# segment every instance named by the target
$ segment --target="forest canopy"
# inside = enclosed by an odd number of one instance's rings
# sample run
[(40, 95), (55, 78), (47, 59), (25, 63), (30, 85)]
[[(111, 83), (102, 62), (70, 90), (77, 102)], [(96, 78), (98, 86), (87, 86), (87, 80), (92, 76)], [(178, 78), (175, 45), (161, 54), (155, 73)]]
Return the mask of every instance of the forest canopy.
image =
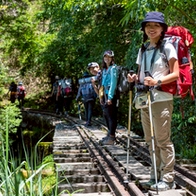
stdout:
[[(131, 1), (123, 0), (119, 1), (85, 0), (80, 0), (76, 1), (72, 0), (38, 0), (34, 1), (28, 0), (20, 1), (2, 1), (0, 7), (0, 18), (1, 44), (0, 48), (1, 66), (5, 68), (15, 68), (20, 70), (20, 74), (24, 74), (27, 72), (34, 72), (37, 76), (44, 75), (51, 78), (55, 75), (72, 76), (74, 79), (80, 77), (90, 61), (96, 61), (101, 64), (102, 54), (105, 49), (110, 49), (114, 50), (116, 63), (130, 67), (135, 65), (136, 55), (142, 41), (140, 27), (141, 22), (147, 11), (160, 11), (164, 13), (166, 22), (170, 25), (180, 25), (184, 26), (190, 30), (196, 40), (196, 13), (192, 11), (196, 9), (196, 4), (195, 0), (189, 0), (185, 1), (177, 0), (135, 0)], [(195, 64), (195, 57), (196, 47), (194, 43), (191, 51), (194, 64)]]

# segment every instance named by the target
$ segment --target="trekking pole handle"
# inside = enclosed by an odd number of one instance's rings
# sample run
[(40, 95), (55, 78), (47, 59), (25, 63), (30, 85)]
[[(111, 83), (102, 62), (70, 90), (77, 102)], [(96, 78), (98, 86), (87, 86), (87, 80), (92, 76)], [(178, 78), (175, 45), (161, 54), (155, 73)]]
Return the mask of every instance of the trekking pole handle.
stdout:
[[(144, 73), (145, 73), (145, 77), (152, 77), (152, 76), (148, 70), (145, 70)], [(146, 90), (149, 91), (149, 86), (146, 86)]]
[(144, 70), (145, 76), (145, 77), (149, 77), (147, 76), (151, 77), (152, 77), (152, 76), (148, 70), (146, 70), (145, 72)]
[[(133, 88), (135, 84), (135, 82), (131, 82), (129, 87), (131, 88), (129, 88), (131, 92), (132, 90), (133, 92)], [(134, 72), (133, 70), (130, 70), (129, 73), (131, 76), (135, 73)]]

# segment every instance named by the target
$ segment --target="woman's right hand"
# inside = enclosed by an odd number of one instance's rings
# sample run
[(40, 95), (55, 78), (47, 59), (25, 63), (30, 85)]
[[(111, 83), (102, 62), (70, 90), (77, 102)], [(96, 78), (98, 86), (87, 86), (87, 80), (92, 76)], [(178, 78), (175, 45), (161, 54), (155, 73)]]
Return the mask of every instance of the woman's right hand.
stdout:
[(131, 83), (136, 81), (137, 79), (137, 75), (135, 74), (130, 75), (132, 74), (128, 74), (127, 77), (128, 82), (130, 82)]

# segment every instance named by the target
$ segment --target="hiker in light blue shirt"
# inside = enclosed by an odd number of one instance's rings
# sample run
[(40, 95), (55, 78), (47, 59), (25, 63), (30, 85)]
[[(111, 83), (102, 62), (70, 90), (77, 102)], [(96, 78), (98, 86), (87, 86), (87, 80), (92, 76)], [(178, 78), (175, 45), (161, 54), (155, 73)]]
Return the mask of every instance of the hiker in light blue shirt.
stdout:
[(108, 67), (108, 69), (103, 69), (102, 78), (103, 76), (102, 82), (102, 86), (106, 87), (104, 88), (104, 92), (108, 95), (108, 100), (112, 100), (114, 96), (116, 91), (117, 81), (117, 71), (115, 63), (114, 65)]
[(116, 93), (117, 81), (117, 77), (118, 75), (116, 66), (114, 62), (114, 52), (110, 50), (108, 50), (104, 52), (103, 57), (103, 61), (102, 65), (103, 69), (102, 76), (102, 85), (104, 93), (103, 94), (102, 98), (100, 100), (101, 105), (102, 103), (104, 115), (107, 121), (108, 135), (104, 138), (101, 141), (103, 145), (113, 145), (115, 141), (115, 135), (117, 124), (117, 98)]

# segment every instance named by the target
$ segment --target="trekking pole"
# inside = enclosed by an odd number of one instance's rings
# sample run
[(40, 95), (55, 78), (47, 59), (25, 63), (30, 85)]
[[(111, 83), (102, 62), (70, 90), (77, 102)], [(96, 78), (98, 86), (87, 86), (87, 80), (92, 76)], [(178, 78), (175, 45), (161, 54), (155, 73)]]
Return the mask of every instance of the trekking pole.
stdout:
[[(156, 163), (155, 148), (155, 142), (154, 144), (155, 140), (153, 126), (152, 114), (151, 105), (151, 97), (149, 89), (149, 86), (146, 86), (148, 100), (149, 108), (150, 125), (151, 135), (152, 151), (152, 156), (154, 171), (155, 179), (156, 187), (157, 195), (158, 193), (158, 189), (157, 182), (158, 184), (157, 173)], [(150, 71), (145, 71), (145, 77), (151, 76), (152, 75), (148, 72)]]
[(78, 103), (78, 111), (80, 121), (81, 119), (81, 109), (80, 105), (82, 104)]
[[(129, 108), (128, 123), (127, 139), (127, 161), (126, 176), (126, 181), (125, 179), (124, 183), (128, 183), (129, 181), (128, 167), (129, 163), (129, 155), (130, 141), (130, 137), (131, 125), (131, 121), (132, 105), (132, 96), (134, 84), (134, 82), (131, 82), (129, 86)], [(130, 75), (133, 75), (134, 71), (132, 70), (129, 71)]]

